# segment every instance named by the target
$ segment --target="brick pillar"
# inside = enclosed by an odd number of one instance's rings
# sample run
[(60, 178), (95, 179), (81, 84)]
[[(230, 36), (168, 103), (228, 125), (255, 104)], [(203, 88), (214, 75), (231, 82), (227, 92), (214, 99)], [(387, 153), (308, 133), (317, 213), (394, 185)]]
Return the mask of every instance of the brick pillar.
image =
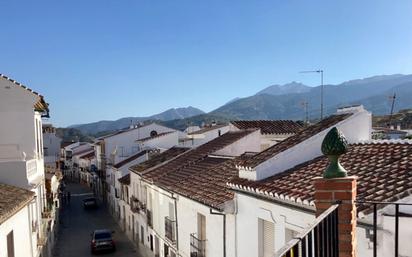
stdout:
[(356, 206), (354, 201), (356, 200), (357, 178), (356, 176), (350, 176), (350, 177), (327, 179), (320, 177), (314, 179), (315, 196), (316, 216), (318, 216), (323, 212), (328, 209), (331, 205), (337, 201), (342, 201), (338, 209), (339, 253), (339, 257), (356, 257)]

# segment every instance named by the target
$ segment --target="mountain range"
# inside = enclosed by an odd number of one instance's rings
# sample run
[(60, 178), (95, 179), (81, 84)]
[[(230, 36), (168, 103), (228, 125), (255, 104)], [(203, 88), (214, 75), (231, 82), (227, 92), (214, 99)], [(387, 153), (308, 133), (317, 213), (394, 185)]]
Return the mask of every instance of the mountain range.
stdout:
[[(128, 117), (113, 121), (104, 121), (72, 126), (84, 133), (93, 134), (105, 131), (111, 131), (129, 126), (131, 121), (132, 123), (151, 120), (157, 120), (166, 125), (179, 129), (183, 129), (188, 125), (199, 125), (203, 122), (236, 120), (237, 119), (286, 119), (303, 120), (306, 115), (304, 107), (307, 102), (307, 113), (310, 120), (320, 119), (320, 104), (321, 86), (311, 87), (295, 81), (284, 85), (272, 85), (251, 96), (243, 98), (235, 98), (222, 106), (208, 113), (202, 111), (193, 107), (171, 109), (159, 114), (146, 117)], [(412, 107), (412, 75), (393, 74), (395, 75), (382, 75), (361, 79), (347, 81), (337, 85), (324, 84), (324, 114), (328, 115), (334, 113), (338, 107), (357, 104), (362, 104), (375, 115), (389, 114), (391, 107), (391, 97), (396, 93), (395, 111)]]
[(147, 121), (154, 120), (162, 121), (177, 120), (183, 119), (198, 115), (204, 114), (205, 113), (201, 110), (191, 106), (187, 107), (179, 108), (172, 108), (160, 113), (151, 116), (143, 117), (125, 117), (117, 120), (111, 121), (107, 121), (107, 120), (90, 123), (69, 126), (69, 128), (74, 128), (80, 131), (85, 134), (92, 135), (99, 133), (109, 132), (121, 129), (128, 127), (132, 124), (136, 124)]

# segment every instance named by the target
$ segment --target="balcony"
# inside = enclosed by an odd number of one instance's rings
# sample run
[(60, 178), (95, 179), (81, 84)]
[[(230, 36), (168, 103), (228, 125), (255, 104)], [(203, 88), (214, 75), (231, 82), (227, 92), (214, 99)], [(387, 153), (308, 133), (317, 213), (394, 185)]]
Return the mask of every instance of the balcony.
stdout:
[(150, 210), (146, 210), (147, 222), (148, 226), (152, 228), (153, 228), (152, 213), (152, 211)]
[(205, 248), (206, 244), (206, 240), (199, 239), (196, 235), (197, 234), (192, 233), (191, 235), (190, 233), (190, 257), (203, 257), (207, 256), (204, 254), (206, 253)]
[(141, 208), (140, 207), (140, 203), (138, 199), (132, 196), (131, 198), (130, 196), (130, 205), (131, 211), (135, 213), (139, 213)]
[(165, 217), (165, 235), (168, 240), (172, 243), (175, 243), (176, 239), (175, 233), (176, 225), (176, 221), (169, 218), (170, 217)]

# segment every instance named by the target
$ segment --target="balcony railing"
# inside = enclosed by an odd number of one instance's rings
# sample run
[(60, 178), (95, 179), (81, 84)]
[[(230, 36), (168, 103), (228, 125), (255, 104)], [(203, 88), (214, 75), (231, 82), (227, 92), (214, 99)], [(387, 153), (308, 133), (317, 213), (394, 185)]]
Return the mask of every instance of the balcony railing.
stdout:
[(131, 198), (130, 196), (130, 205), (131, 211), (135, 213), (139, 213), (141, 208), (140, 207), (140, 203), (138, 199), (132, 196)]
[(176, 225), (176, 221), (169, 218), (170, 217), (165, 217), (165, 235), (168, 240), (173, 243), (175, 243), (176, 239), (175, 233)]
[(206, 240), (199, 239), (196, 235), (197, 234), (192, 233), (190, 236), (190, 256), (193, 257), (205, 257), (206, 249)]
[(146, 211), (147, 221), (148, 226), (152, 228), (153, 226), (152, 215), (152, 211), (147, 209)]
[[(393, 250), (394, 256), (398, 257), (399, 256), (403, 256), (402, 253), (399, 253), (399, 222), (400, 212), (399, 208), (402, 206), (406, 206), (406, 208), (412, 207), (412, 203), (400, 203), (390, 202), (368, 201), (364, 201), (360, 200), (356, 202), (358, 208), (363, 206), (364, 207), (372, 207), (373, 210), (372, 215), (373, 222), (372, 227), (372, 232), (370, 238), (373, 244), (373, 257), (378, 256), (377, 246), (378, 246), (377, 238), (378, 230), (378, 208), (389, 207), (393, 207), (394, 209), (393, 218), (394, 216), (394, 222), (393, 233), (385, 233), (388, 235), (392, 234), (394, 238), (386, 237), (386, 240), (393, 240), (395, 241), (385, 243), (388, 245), (393, 245), (394, 249)], [(407, 239), (406, 241), (401, 241), (406, 244), (408, 243)], [(393, 216), (391, 215), (387, 214), (387, 216)], [(391, 230), (390, 227), (386, 229)], [(408, 216), (410, 214), (405, 214)]]
[(27, 176), (29, 177), (35, 174), (36, 174), (37, 170), (37, 161), (36, 159), (32, 159), (32, 160), (27, 161)]
[(338, 257), (339, 253), (338, 230), (338, 204), (333, 205), (319, 216), (312, 225), (302, 233), (290, 241), (285, 246), (275, 253), (274, 257), (289, 257), (293, 256), (306, 257), (312, 256), (333, 257)]

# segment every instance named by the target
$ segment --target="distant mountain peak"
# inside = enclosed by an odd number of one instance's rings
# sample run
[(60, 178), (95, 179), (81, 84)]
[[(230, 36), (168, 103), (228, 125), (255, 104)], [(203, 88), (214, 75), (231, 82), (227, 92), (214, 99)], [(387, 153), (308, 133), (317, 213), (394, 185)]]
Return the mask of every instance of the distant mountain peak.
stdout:
[(299, 82), (293, 81), (292, 82), (284, 84), (285, 85), (272, 85), (258, 92), (256, 95), (266, 94), (273, 95), (281, 95), (297, 93), (304, 93), (309, 91), (310, 87), (303, 84)]

